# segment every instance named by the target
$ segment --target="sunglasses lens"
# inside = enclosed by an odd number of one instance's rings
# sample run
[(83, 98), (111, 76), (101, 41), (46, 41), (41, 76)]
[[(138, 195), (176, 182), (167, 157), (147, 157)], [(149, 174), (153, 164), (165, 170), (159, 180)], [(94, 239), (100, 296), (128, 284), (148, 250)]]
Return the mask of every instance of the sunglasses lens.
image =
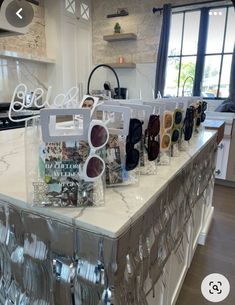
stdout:
[(142, 135), (142, 122), (140, 120), (136, 119), (131, 119), (130, 122), (129, 131), (129, 135), (128, 139), (130, 142), (130, 143), (134, 144), (138, 143), (141, 139)]
[(102, 126), (98, 125), (96, 125), (92, 127), (90, 139), (93, 146), (97, 148), (102, 146), (106, 143), (108, 136), (106, 129)]
[(153, 161), (157, 159), (159, 152), (159, 143), (156, 141), (150, 141), (149, 145), (148, 146), (148, 159), (149, 161)]
[(132, 170), (136, 168), (139, 162), (139, 151), (135, 149), (130, 149), (126, 154), (126, 170), (128, 171)]
[(202, 105), (200, 105), (197, 107), (197, 111), (199, 115), (202, 111)]
[(201, 117), (197, 118), (196, 122), (196, 126), (199, 127), (201, 123), (201, 118), (199, 118)]
[(177, 142), (179, 139), (180, 133), (178, 129), (175, 129), (172, 134), (171, 142), (172, 141), (173, 142)]
[(204, 122), (206, 118), (206, 114), (203, 112), (201, 115), (201, 122)]
[(182, 112), (178, 111), (175, 113), (175, 124), (177, 125), (181, 123), (182, 121)]
[(170, 145), (171, 141), (171, 139), (169, 135), (165, 134), (162, 138), (162, 146), (161, 144), (162, 149), (168, 149)]
[(101, 175), (104, 168), (104, 163), (98, 158), (94, 156), (89, 161), (87, 165), (87, 171), (86, 173), (89, 178), (95, 178)]
[(167, 113), (166, 115), (165, 113), (164, 122), (164, 126), (165, 124), (164, 129), (168, 129), (172, 127), (173, 122), (172, 121), (172, 115)]
[(207, 107), (207, 102), (203, 101), (202, 106), (202, 110), (205, 111), (206, 111)]
[(188, 110), (188, 116), (190, 120), (193, 120), (194, 116), (194, 108), (192, 105)]
[(151, 136), (156, 137), (158, 135), (160, 128), (160, 120), (158, 115), (151, 115), (149, 121), (147, 131), (148, 129), (148, 134)]
[(189, 141), (191, 139), (193, 130), (193, 126), (190, 126), (192, 125), (188, 123), (190, 122), (186, 122), (184, 129), (184, 139), (185, 141)]

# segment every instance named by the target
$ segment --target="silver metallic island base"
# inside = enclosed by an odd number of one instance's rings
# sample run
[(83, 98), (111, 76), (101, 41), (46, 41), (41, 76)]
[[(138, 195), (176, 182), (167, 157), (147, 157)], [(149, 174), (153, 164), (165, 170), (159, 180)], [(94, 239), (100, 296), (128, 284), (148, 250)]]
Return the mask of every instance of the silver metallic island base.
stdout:
[[(188, 157), (183, 163), (176, 160), (172, 161), (175, 171), (170, 177), (166, 177), (160, 188), (155, 185), (156, 175), (151, 186), (152, 194), (147, 203), (142, 201), (142, 205), (136, 213), (131, 214), (128, 224), (119, 229), (116, 234), (110, 235), (97, 227), (90, 230), (81, 224), (77, 224), (77, 217), (57, 217), (57, 211), (32, 208), (6, 194), (0, 196), (0, 304), (35, 305), (98, 305), (103, 304), (124, 305), (154, 305), (158, 304), (173, 305), (176, 301), (181, 286), (191, 261), (198, 242), (204, 243), (211, 218), (213, 213), (212, 200), (214, 181), (214, 168), (216, 152), (216, 133), (209, 133), (205, 140), (195, 139), (201, 143), (187, 153)], [(130, 202), (124, 196), (119, 196), (120, 202), (124, 199), (127, 210)], [(163, 177), (161, 170), (167, 172), (167, 168), (159, 168), (159, 177)], [(98, 208), (93, 213), (103, 214), (102, 208)], [(134, 198), (135, 188), (130, 188)], [(115, 217), (119, 217), (118, 212), (114, 210)], [(80, 210), (75, 215), (84, 213)], [(120, 204), (115, 200), (115, 205)]]

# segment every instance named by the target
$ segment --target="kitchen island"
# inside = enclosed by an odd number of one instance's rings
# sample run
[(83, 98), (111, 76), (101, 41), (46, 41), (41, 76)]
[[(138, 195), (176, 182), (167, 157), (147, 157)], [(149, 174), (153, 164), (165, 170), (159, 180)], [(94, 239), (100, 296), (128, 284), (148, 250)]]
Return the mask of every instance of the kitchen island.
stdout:
[(130, 186), (107, 189), (105, 193), (105, 206), (94, 208), (40, 208), (27, 205), (25, 174), (24, 139), (24, 129), (4, 131), (0, 132), (0, 288), (0, 303), (10, 302), (17, 305), (20, 299), (23, 304), (71, 305), (126, 304), (130, 305), (157, 304), (161, 302), (166, 305), (173, 305), (176, 301), (180, 289), (198, 243), (204, 243), (213, 213), (212, 200), (216, 151), (216, 132), (203, 130), (191, 140), (187, 150), (180, 153), (178, 157), (172, 158), (170, 166), (159, 166), (157, 175), (140, 176), (139, 186)]

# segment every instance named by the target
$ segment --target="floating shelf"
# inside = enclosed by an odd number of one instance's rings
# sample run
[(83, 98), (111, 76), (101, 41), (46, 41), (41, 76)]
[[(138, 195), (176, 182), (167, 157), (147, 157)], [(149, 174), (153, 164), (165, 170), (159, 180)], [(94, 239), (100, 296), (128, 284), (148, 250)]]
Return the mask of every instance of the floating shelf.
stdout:
[(137, 35), (133, 33), (122, 33), (118, 34), (118, 33), (116, 34), (109, 35), (103, 36), (103, 38), (104, 40), (109, 42), (118, 41), (135, 40), (137, 39)]
[(114, 68), (122, 69), (127, 68), (136, 68), (136, 64), (134, 63), (121, 63), (123, 64), (117, 63), (109, 63), (107, 64)]
[(127, 16), (130, 14), (126, 11), (122, 13), (116, 13), (107, 15), (107, 18), (122, 17)]
[(38, 62), (48, 64), (55, 64), (55, 60), (53, 59), (48, 58), (44, 57), (37, 56), (26, 54), (10, 51), (4, 50), (6, 51), (0, 51), (0, 57), (11, 58), (25, 60), (36, 62)]

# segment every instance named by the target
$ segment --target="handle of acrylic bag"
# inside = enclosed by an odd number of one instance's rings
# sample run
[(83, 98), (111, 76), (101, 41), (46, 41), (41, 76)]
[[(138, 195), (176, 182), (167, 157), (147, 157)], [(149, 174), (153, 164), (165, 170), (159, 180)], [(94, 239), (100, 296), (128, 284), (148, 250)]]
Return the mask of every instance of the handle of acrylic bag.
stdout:
[[(42, 109), (40, 113), (41, 124), (42, 132), (42, 137), (44, 142), (61, 142), (59, 141), (65, 142), (70, 140), (73, 141), (79, 141), (83, 140), (86, 141), (88, 137), (88, 131), (91, 118), (91, 109), (83, 109), (75, 108), (73, 109)], [(56, 116), (67, 116), (65, 115), (71, 116), (78, 115), (82, 116), (82, 120), (83, 124), (82, 129), (72, 124), (66, 128), (62, 125), (58, 128), (56, 121)]]

